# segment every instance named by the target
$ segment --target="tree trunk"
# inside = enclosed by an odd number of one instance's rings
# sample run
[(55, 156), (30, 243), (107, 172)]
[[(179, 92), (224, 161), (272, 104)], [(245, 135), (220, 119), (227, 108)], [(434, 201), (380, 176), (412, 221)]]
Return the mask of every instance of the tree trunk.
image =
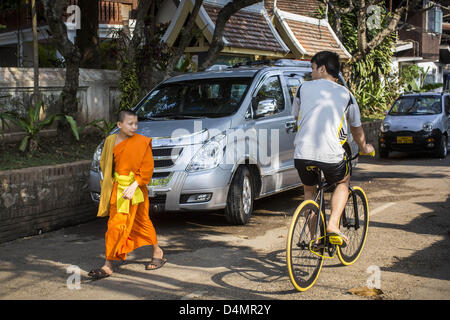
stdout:
[(365, 1), (366, 0), (360, 0), (359, 3), (357, 15), (357, 21), (358, 27), (357, 31), (358, 45), (358, 54), (362, 56), (363, 57), (366, 55), (367, 51), (367, 34), (366, 17), (366, 13), (367, 7)]
[(204, 70), (212, 65), (216, 62), (218, 57), (224, 46), (223, 39), (224, 29), (226, 24), (231, 16), (243, 8), (262, 1), (260, 0), (234, 0), (226, 5), (219, 11), (217, 19), (216, 19), (214, 32), (211, 44), (204, 62), (199, 69)]
[(130, 68), (133, 67), (136, 74), (139, 86), (139, 98), (143, 96), (147, 91), (148, 86), (151, 86), (152, 78), (152, 61), (149, 59), (150, 53), (148, 52), (149, 48), (148, 43), (151, 30), (150, 26), (153, 22), (155, 17), (151, 17), (151, 10), (154, 5), (154, 1), (150, 0), (140, 0), (136, 12), (136, 23), (132, 38), (128, 45), (128, 57), (126, 62)]
[(83, 68), (100, 68), (101, 64), (101, 60), (100, 45), (98, 31), (99, 19), (98, 21), (99, 13), (99, 0), (78, 0), (78, 4), (81, 12), (81, 29), (76, 30), (76, 44), (80, 51), (81, 58), (80, 65)]
[(34, 76), (34, 80), (33, 101), (34, 105), (37, 105), (40, 99), (39, 88), (39, 52), (38, 47), (37, 24), (37, 13), (36, 0), (32, 0), (31, 2), (32, 8), (32, 19), (33, 41), (33, 58)]
[[(51, 38), (56, 48), (64, 56), (66, 68), (65, 83), (59, 101), (60, 112), (75, 117), (78, 111), (77, 93), (79, 85), (79, 77), (80, 53), (77, 47), (68, 38), (66, 25), (63, 20), (63, 14), (67, 4), (66, 0), (42, 0), (44, 7), (44, 14), (48, 24), (52, 38)], [(59, 121), (57, 129), (58, 131), (58, 136), (62, 137), (66, 142), (70, 142), (72, 139), (70, 128), (66, 122)]]

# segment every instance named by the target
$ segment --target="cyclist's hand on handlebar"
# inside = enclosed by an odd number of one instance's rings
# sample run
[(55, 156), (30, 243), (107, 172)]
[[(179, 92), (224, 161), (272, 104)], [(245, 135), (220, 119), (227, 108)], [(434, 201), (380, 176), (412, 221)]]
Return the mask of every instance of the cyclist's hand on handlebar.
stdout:
[(375, 156), (375, 151), (374, 147), (370, 144), (366, 144), (364, 149), (359, 152), (360, 155), (364, 155)]

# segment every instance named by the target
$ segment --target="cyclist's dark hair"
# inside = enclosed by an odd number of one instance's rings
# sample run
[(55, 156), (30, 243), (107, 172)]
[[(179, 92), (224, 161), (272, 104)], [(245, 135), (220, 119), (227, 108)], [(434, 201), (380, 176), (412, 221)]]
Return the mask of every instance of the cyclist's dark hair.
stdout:
[(324, 65), (328, 74), (329, 74), (335, 78), (338, 78), (340, 70), (340, 68), (339, 57), (337, 53), (328, 51), (320, 51), (313, 56), (310, 63), (314, 63), (318, 66), (316, 67), (318, 68)]
[(131, 110), (122, 110), (118, 113), (117, 120), (118, 122), (122, 122), (124, 121), (126, 116), (128, 115), (133, 116), (137, 116), (135, 112)]

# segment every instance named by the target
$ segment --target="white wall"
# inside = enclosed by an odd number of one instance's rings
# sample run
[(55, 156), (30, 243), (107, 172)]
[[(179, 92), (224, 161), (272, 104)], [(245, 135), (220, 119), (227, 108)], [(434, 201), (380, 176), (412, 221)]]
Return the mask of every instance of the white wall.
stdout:
[[(120, 93), (118, 89), (119, 77), (119, 72), (111, 70), (80, 69), (78, 97), (79, 101), (79, 108), (78, 119), (80, 123), (84, 123), (99, 119), (110, 120), (113, 115), (114, 110), (118, 108), (120, 101)], [(10, 95), (9, 97), (0, 99), (0, 103), (6, 105), (2, 108), (13, 109), (20, 109), (30, 101), (34, 86), (33, 81), (34, 77), (33, 68), (25, 68), (5, 67), (0, 69), (0, 96)], [(57, 101), (65, 83), (65, 69), (53, 68), (40, 68), (40, 74), (39, 81), (41, 97), (45, 105), (44, 111), (48, 113), (54, 113), (58, 111)]]

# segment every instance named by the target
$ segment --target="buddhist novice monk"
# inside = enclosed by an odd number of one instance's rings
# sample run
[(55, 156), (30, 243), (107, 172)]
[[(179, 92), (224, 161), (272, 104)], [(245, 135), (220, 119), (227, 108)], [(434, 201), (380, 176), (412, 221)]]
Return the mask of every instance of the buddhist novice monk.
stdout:
[(131, 111), (121, 111), (118, 116), (117, 125), (121, 132), (111, 135), (106, 138), (100, 161), (100, 166), (103, 177), (101, 183), (101, 196), (99, 208), (97, 215), (101, 217), (109, 215), (108, 226), (105, 237), (106, 253), (106, 263), (100, 268), (89, 271), (89, 276), (96, 279), (108, 277), (113, 273), (113, 261), (126, 259), (128, 253), (139, 247), (147, 245), (153, 246), (153, 256), (150, 262), (146, 267), (147, 271), (161, 268), (167, 260), (163, 256), (163, 251), (158, 245), (156, 233), (153, 225), (149, 218), (149, 203), (147, 185), (150, 181), (153, 173), (154, 165), (151, 146), (151, 139), (136, 133), (138, 122), (137, 116)]

